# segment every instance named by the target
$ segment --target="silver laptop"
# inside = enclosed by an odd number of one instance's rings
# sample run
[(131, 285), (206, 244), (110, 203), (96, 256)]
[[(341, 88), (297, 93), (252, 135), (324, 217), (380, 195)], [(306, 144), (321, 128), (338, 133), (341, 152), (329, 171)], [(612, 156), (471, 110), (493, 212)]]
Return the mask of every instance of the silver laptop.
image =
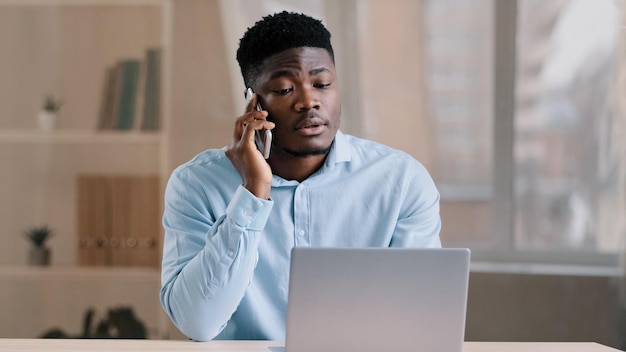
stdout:
[(464, 338), (470, 255), (469, 249), (348, 248), (324, 248), (294, 247), (291, 260), (285, 352), (364, 352), (375, 351), (404, 352), (461, 352)]

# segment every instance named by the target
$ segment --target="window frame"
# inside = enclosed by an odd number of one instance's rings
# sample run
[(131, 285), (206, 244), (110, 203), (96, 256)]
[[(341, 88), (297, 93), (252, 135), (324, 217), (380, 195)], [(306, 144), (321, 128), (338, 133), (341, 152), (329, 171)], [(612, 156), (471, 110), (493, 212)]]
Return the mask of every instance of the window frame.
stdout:
[(515, 233), (515, 167), (514, 146), (515, 136), (516, 92), (517, 24), (518, 0), (494, 0), (494, 63), (493, 132), (493, 187), (492, 212), (493, 216), (491, 245), (487, 248), (472, 248), (472, 261), (498, 264), (517, 263), (580, 266), (619, 269), (620, 254), (602, 253), (590, 251), (545, 250), (545, 251), (516, 249), (514, 241)]

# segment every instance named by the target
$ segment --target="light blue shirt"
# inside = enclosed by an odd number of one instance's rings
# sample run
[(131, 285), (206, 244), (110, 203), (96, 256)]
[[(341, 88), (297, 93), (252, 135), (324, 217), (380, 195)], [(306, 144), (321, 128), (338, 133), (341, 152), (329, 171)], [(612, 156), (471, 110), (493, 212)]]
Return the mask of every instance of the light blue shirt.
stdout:
[(204, 151), (174, 171), (167, 185), (163, 221), (165, 232), (162, 267), (161, 303), (174, 324), (187, 336), (194, 340), (227, 339), (256, 339), (285, 340), (290, 251), (295, 246), (372, 247), (441, 247), (440, 237), (439, 194), (427, 170), (408, 154), (377, 143), (338, 133), (324, 164), (318, 171), (302, 182), (286, 180), (274, 175), (269, 201), (260, 199), (241, 186), (242, 180), (222, 149)]

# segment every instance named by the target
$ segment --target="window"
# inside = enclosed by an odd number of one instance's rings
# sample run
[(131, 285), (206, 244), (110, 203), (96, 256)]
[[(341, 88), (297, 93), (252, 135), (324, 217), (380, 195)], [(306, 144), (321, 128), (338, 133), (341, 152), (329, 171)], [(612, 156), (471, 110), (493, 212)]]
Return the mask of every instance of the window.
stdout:
[[(626, 235), (625, 183), (626, 159), (625, 105), (618, 99), (626, 94), (626, 75), (622, 41), (626, 30), (623, 24), (624, 0), (453, 0), (389, 1), (363, 0), (352, 2), (316, 1), (315, 14), (322, 18), (332, 32), (343, 99), (342, 128), (344, 132), (379, 141), (410, 153), (423, 163), (431, 173), (441, 192), (442, 240), (446, 247), (472, 247), (474, 261), (484, 261), (571, 264), (597, 264), (615, 267)], [(307, 11), (302, 0), (287, 3)], [(266, 1), (270, 5), (286, 1)]]
[(435, 163), (431, 171), (441, 191), (442, 239), (446, 246), (468, 246), (474, 249), (474, 259), (579, 264), (614, 264), (626, 238), (625, 147), (624, 111), (619, 98), (623, 90), (621, 42), (624, 33), (622, 1), (604, 0), (595, 1), (579, 0), (553, 1), (530, 0), (508, 1), (476, 0), (466, 7), (467, 0), (427, 0), (424, 6), (424, 39), (426, 90), (429, 117), (433, 122)]
[(486, 247), (493, 243), (493, 201), (493, 149), (492, 131), (493, 127), (493, 114), (491, 109), (493, 93), (493, 2), (489, 0), (449, 0), (445, 1), (429, 0), (424, 3), (424, 39), (425, 89), (427, 113), (432, 125), (434, 162), (429, 169), (441, 192), (442, 240), (446, 246)]
[(625, 232), (624, 187), (624, 130), (620, 129), (620, 120), (624, 112), (619, 110), (616, 80), (621, 61), (620, 38), (623, 32), (621, 3), (610, 0), (573, 0), (557, 2), (523, 0), (518, 2), (518, 14), (517, 95), (515, 121), (515, 192), (516, 216), (514, 244), (518, 250), (559, 250), (579, 252), (617, 253), (621, 247)]

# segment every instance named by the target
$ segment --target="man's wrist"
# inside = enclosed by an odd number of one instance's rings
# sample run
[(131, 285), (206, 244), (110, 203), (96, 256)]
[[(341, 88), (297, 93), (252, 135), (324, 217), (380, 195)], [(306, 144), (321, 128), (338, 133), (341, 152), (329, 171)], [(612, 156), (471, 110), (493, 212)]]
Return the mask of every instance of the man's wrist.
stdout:
[(243, 186), (253, 194), (257, 197), (265, 200), (269, 200), (270, 196), (271, 184), (244, 184)]

